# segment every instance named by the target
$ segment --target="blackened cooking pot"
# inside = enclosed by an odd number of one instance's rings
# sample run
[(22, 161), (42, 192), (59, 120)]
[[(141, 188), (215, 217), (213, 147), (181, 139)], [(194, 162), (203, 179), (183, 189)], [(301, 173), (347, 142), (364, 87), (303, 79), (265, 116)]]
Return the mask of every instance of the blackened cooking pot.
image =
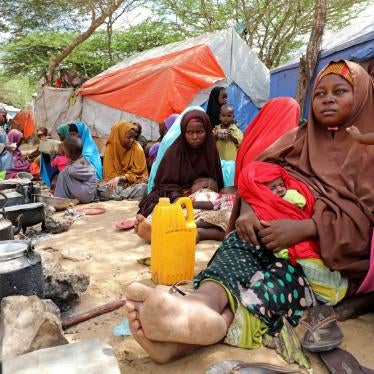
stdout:
[(36, 295), (42, 299), (44, 296), (44, 283), (42, 269), (41, 259), (40, 255), (33, 250), (31, 243), (32, 242), (20, 240), (9, 240), (5, 241), (0, 241), (0, 300), (4, 297), (15, 295), (23, 295), (27, 296)]
[(41, 222), (44, 223), (45, 219), (45, 211), (43, 203), (28, 203), (30, 204), (17, 205), (4, 208), (4, 213), (5, 211), (6, 218), (10, 220), (14, 226), (17, 226), (17, 217), (22, 213), (22, 218), (21, 223), (23, 231), (27, 227), (35, 225)]

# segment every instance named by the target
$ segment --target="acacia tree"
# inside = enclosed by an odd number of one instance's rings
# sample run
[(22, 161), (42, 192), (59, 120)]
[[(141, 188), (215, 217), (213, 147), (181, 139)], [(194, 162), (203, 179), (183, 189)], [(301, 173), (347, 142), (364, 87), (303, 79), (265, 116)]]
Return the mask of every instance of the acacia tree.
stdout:
[[(246, 41), (249, 47), (256, 51), (259, 57), (268, 68), (272, 68), (289, 59), (290, 52), (304, 44), (305, 35), (309, 34), (313, 26), (313, 18), (315, 1), (307, 0), (181, 0), (177, 1), (171, 0), (154, 0), (152, 6), (162, 21), (171, 24), (176, 30), (183, 30), (188, 35), (195, 35), (205, 31), (214, 31), (232, 26), (236, 26), (241, 35)], [(329, 0), (327, 6), (326, 25), (334, 29), (340, 27), (356, 16), (361, 9), (368, 4), (369, 0)]]
[(324, 30), (325, 24), (327, 6), (326, 1), (328, 0), (316, 0), (315, 3), (313, 26), (307, 48), (306, 54), (300, 58), (299, 69), (299, 77), (296, 97), (302, 109), (304, 108), (308, 89), (311, 79), (314, 73), (322, 43), (322, 38)]
[(142, 0), (30, 0), (2, 0), (0, 7), (4, 19), (3, 23), (14, 38), (26, 35), (31, 31), (66, 30), (70, 30), (79, 31), (79, 34), (61, 51), (57, 55), (51, 54), (48, 68), (45, 75), (47, 85), (54, 81), (54, 74), (56, 69), (63, 60), (79, 45), (89, 38), (99, 26), (103, 24), (107, 18), (112, 17), (118, 9), (122, 12), (129, 10)]

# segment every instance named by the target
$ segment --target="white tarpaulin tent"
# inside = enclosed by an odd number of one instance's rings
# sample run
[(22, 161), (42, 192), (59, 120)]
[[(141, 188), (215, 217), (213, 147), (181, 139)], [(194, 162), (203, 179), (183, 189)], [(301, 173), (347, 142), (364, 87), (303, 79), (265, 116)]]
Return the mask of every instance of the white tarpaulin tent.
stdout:
[[(173, 112), (180, 112), (188, 105), (203, 105), (207, 100), (213, 86), (224, 85), (228, 87), (229, 100), (234, 104), (236, 118), (243, 129), (267, 100), (269, 96), (269, 71), (234, 30), (230, 28), (159, 47), (131, 56), (85, 83), (78, 96), (74, 96), (74, 90), (69, 88), (63, 89), (44, 86), (40, 88), (35, 99), (35, 118), (37, 126), (44, 126), (53, 131), (59, 124), (75, 120), (81, 120), (86, 122), (95, 136), (104, 137), (109, 135), (112, 124), (122, 119), (139, 122), (143, 127), (143, 134), (150, 139), (156, 139), (158, 135), (158, 122)], [(169, 91), (152, 97), (152, 103), (142, 98), (144, 92), (152, 89), (153, 80), (158, 85), (155, 89)], [(145, 106), (154, 104), (160, 109), (159, 113), (143, 114)], [(132, 96), (136, 96), (136, 104)], [(142, 90), (138, 87), (148, 87)], [(190, 96), (183, 94), (187, 91)], [(207, 61), (207, 55), (211, 61)], [(169, 95), (172, 89), (173, 95)]]

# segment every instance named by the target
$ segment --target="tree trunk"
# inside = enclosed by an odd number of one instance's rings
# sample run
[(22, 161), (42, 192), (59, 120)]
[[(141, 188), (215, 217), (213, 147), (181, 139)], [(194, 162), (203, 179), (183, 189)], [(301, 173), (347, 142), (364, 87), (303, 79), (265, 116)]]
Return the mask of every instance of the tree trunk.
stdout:
[(109, 16), (109, 18), (107, 24), (107, 39), (108, 51), (109, 63), (110, 67), (113, 63), (112, 42), (113, 27), (113, 23), (112, 16)]
[(314, 73), (318, 60), (318, 58), (322, 42), (322, 38), (324, 30), (326, 17), (327, 0), (315, 0), (314, 19), (311, 33), (307, 48), (306, 55), (301, 55), (299, 66), (299, 77), (296, 98), (300, 105), (303, 114), (309, 85)]
[(99, 17), (96, 18), (95, 9), (92, 10), (92, 14), (91, 23), (88, 29), (71, 42), (59, 55), (51, 59), (49, 63), (49, 67), (48, 71), (46, 75), (46, 84), (52, 86), (54, 79), (54, 74), (56, 69), (59, 65), (76, 47), (82, 43), (91, 36), (98, 27), (104, 23), (105, 19), (111, 15), (123, 4), (124, 0), (113, 0), (107, 7), (103, 9)]

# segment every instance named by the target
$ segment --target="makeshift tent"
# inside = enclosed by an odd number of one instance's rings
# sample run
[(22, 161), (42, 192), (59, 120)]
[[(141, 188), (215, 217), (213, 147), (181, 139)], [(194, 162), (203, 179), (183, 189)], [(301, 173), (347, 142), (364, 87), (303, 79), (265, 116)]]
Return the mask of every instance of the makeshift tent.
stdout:
[(228, 86), (228, 99), (234, 106), (237, 121), (243, 130), (267, 100), (269, 95), (269, 74), (268, 70), (240, 37), (233, 28), (216, 32), (159, 47), (140, 53), (135, 54), (83, 84), (76, 98), (72, 89), (60, 89), (43, 86), (36, 97), (36, 122), (38, 126), (45, 126), (51, 130), (60, 124), (79, 119), (87, 123), (94, 135), (108, 137), (112, 124), (123, 119), (139, 122), (143, 127), (143, 134), (150, 139), (158, 139), (158, 123), (174, 112), (182, 112), (188, 105), (205, 105), (212, 87), (221, 85)]
[(28, 106), (26, 107), (25, 107), (15, 115), (13, 119), (23, 133), (25, 138), (27, 138), (33, 135), (35, 131), (34, 118), (32, 107)]
[[(370, 14), (354, 24), (345, 28), (338, 32), (328, 34), (324, 37), (315, 75), (316, 76), (323, 66), (333, 60), (337, 60), (344, 59), (358, 62), (366, 68), (368, 61), (374, 58), (374, 15)], [(289, 96), (294, 98), (296, 94), (299, 72), (299, 56), (298, 58), (271, 71), (270, 90), (270, 97)], [(311, 80), (310, 90), (313, 85), (314, 79)], [(309, 103), (309, 94), (307, 101)], [(308, 109), (308, 104), (305, 108)]]

